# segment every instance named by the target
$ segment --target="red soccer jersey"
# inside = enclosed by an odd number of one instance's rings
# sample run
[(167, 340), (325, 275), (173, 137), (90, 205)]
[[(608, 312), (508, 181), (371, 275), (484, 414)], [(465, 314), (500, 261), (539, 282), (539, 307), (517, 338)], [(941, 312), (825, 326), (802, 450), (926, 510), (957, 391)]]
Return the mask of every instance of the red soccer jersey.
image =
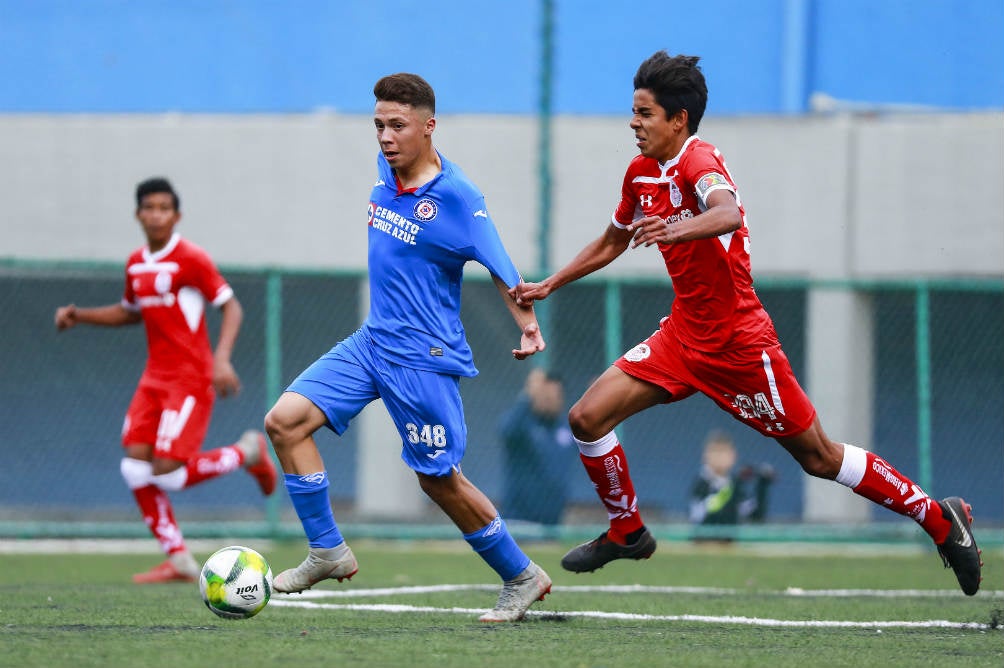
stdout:
[(694, 135), (689, 138), (677, 156), (664, 164), (640, 155), (632, 160), (625, 175), (621, 200), (614, 212), (612, 222), (621, 228), (644, 216), (656, 215), (668, 219), (669, 225), (693, 217), (707, 209), (706, 198), (714, 190), (725, 189), (734, 194), (744, 222), (738, 230), (717, 237), (667, 245), (659, 244), (675, 293), (670, 319), (677, 335), (685, 345), (708, 353), (738, 346), (761, 344), (776, 340), (773, 324), (753, 289), (749, 253), (749, 239), (744, 210), (735, 185), (718, 149)]
[(122, 303), (125, 308), (141, 313), (146, 330), (148, 355), (143, 381), (170, 384), (190, 382), (200, 386), (212, 379), (212, 354), (204, 314), (207, 301), (218, 307), (233, 297), (233, 291), (204, 250), (174, 234), (165, 248), (153, 254), (145, 246), (133, 252), (127, 261), (125, 287)]

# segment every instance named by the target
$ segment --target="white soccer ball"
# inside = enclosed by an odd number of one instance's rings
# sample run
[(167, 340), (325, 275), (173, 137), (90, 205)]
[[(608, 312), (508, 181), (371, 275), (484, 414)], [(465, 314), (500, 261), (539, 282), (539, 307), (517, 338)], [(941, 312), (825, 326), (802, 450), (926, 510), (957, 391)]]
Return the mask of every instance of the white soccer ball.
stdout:
[(207, 607), (218, 616), (229, 619), (247, 619), (259, 613), (269, 601), (272, 591), (272, 572), (265, 558), (253, 549), (242, 546), (228, 546), (219, 550), (209, 557), (202, 568), (199, 584), (202, 597)]

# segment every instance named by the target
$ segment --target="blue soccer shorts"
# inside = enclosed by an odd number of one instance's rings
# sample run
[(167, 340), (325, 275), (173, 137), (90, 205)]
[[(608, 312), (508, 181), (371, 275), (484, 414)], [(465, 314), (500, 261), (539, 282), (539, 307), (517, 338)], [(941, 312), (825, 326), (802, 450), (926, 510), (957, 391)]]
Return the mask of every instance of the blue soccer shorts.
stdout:
[(327, 417), (329, 428), (339, 435), (343, 434), (352, 420), (364, 407), (377, 398), (382, 399), (402, 439), (402, 458), (409, 467), (418, 472), (434, 476), (446, 476), (459, 467), (466, 447), (467, 429), (459, 388), (459, 377), (400, 366), (383, 358), (378, 347), (360, 329), (341, 342), (306, 369), (286, 389), (304, 396), (317, 406)]

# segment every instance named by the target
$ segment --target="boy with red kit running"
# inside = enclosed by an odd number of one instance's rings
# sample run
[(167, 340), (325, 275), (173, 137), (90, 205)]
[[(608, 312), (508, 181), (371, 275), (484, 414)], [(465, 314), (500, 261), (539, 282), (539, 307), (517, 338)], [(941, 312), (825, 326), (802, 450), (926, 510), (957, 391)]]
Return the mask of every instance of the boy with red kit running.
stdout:
[[(186, 546), (167, 495), (243, 467), (256, 479), (264, 495), (272, 494), (278, 477), (262, 432), (247, 430), (236, 443), (200, 453), (217, 391), (223, 397), (239, 392), (240, 381), (229, 359), (244, 315), (239, 302), (207, 253), (173, 231), (181, 217), (179, 198), (168, 180), (154, 177), (139, 184), (136, 191), (137, 215), (148, 244), (132, 253), (127, 261), (124, 294), (120, 303), (84, 309), (71, 304), (56, 309), (55, 325), (60, 331), (82, 323), (105, 326), (145, 324), (148, 348), (147, 363), (126, 415), (122, 437), (125, 453), (120, 466), (121, 474), (133, 494), (145, 522), (169, 558), (146, 573), (133, 575), (134, 583), (195, 582), (201, 569)], [(216, 350), (211, 349), (204, 316), (206, 303), (221, 309), (222, 318)]]
[(609, 264), (629, 247), (658, 245), (676, 293), (671, 314), (662, 319), (657, 331), (617, 360), (585, 393), (568, 414), (584, 466), (608, 512), (611, 528), (594, 540), (570, 550), (561, 561), (564, 568), (574, 572), (594, 571), (616, 558), (648, 559), (657, 545), (640, 517), (624, 451), (613, 430), (625, 419), (654, 405), (679, 401), (700, 391), (741, 421), (781, 444), (811, 476), (834, 480), (876, 503), (915, 520), (932, 538), (947, 567), (952, 567), (963, 591), (972, 596), (979, 589), (982, 561), (971, 531), (971, 508), (959, 496), (936, 501), (880, 457), (859, 447), (831, 440), (823, 431), (814, 408), (795, 378), (769, 317), (753, 289), (745, 213), (739, 193), (718, 149), (695, 135), (707, 103), (707, 87), (696, 56), (669, 56), (661, 50), (642, 63), (635, 76), (631, 126), (640, 152), (630, 163), (623, 182), (621, 199), (605, 232), (585, 247), (568, 265), (538, 283), (522, 283), (511, 291), (518, 303), (529, 304)]

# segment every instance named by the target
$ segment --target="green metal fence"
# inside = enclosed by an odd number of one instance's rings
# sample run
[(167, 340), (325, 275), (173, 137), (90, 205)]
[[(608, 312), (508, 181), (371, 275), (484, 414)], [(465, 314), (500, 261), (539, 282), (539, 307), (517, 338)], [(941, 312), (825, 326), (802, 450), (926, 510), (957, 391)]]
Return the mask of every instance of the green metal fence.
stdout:
[[(9, 316), (0, 348), (0, 394), (7, 465), (0, 472), (0, 536), (89, 535), (147, 535), (118, 472), (120, 422), (146, 356), (142, 329), (79, 328), (56, 334), (51, 315), (60, 304), (96, 305), (116, 302), (121, 294), (121, 266), (101, 263), (1, 260), (0, 305)], [(869, 294), (875, 309), (874, 437), (869, 445), (937, 496), (962, 492), (974, 505), (987, 541), (1000, 542), (1004, 508), (1004, 280), (823, 281), (758, 278), (757, 290), (771, 314), (797, 374), (803, 376), (806, 360), (806, 299), (811, 290), (859, 291)], [(247, 426), (261, 426), (263, 414), (296, 373), (357, 327), (366, 308), (361, 302), (363, 273), (223, 267), (245, 309), (245, 323), (233, 358), (245, 388), (239, 398), (218, 401), (206, 447), (229, 443)], [(701, 441), (710, 428), (728, 429), (746, 462), (771, 464), (779, 473), (771, 494), (768, 526), (742, 528), (741, 537), (756, 539), (838, 540), (863, 534), (876, 539), (916, 539), (914, 524), (878, 508), (869, 528), (815, 527), (801, 523), (803, 474), (780, 447), (727, 417), (703, 397), (636, 415), (617, 431), (629, 454), (644, 514), (667, 537), (690, 535), (686, 525), (687, 493), (699, 463)], [(666, 277), (605, 280), (602, 276), (566, 287), (546, 302), (548, 350), (537, 362), (562, 375), (569, 403), (616, 357), (652, 332), (673, 300)], [(497, 417), (516, 400), (530, 366), (510, 359), (517, 333), (491, 282), (473, 274), (464, 286), (463, 318), (481, 375), (461, 383), (471, 434), (464, 470), (492, 499), (500, 500), (507, 484), (523, 484), (527, 495), (539, 493), (532, 480), (504, 481)], [(282, 492), (263, 502), (249, 477), (229, 476), (172, 496), (186, 535), (299, 535), (299, 527)], [(428, 524), (404, 527), (369, 523), (354, 513), (359, 452), (366, 446), (352, 428), (340, 439), (325, 431), (317, 436), (333, 481), (332, 496), (339, 517), (362, 535), (454, 535), (434, 511)], [(591, 532), (603, 516), (573, 452), (568, 456), (565, 521), (557, 527), (518, 526), (523, 534), (577, 537)]]

